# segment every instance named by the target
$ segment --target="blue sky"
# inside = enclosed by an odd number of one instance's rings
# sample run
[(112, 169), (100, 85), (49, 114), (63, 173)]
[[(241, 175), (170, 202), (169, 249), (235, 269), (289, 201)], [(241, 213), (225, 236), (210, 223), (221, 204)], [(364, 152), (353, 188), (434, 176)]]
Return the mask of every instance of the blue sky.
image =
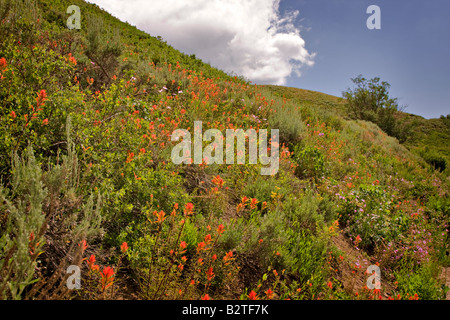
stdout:
[[(361, 74), (367, 78), (378, 76), (391, 84), (390, 96), (399, 98), (399, 104), (407, 106), (406, 112), (422, 115), (426, 118), (435, 118), (450, 113), (450, 1), (446, 0), (419, 1), (415, 0), (387, 0), (383, 1), (345, 0), (336, 1), (326, 0), (307, 1), (303, 0), (282, 0), (279, 9), (281, 14), (287, 11), (300, 10), (294, 25), (301, 26), (300, 31), (309, 51), (316, 53), (313, 67), (302, 68), (302, 77), (290, 76), (285, 85), (319, 91), (339, 96), (343, 90), (352, 85), (351, 79)], [(373, 4), (381, 8), (381, 30), (369, 30), (366, 26), (366, 21), (370, 15), (366, 13), (367, 7)]]
[[(391, 84), (390, 95), (399, 99), (399, 105), (407, 107), (405, 111), (429, 118), (450, 114), (450, 0), (227, 0), (87, 0), (95, 3), (123, 21), (126, 21), (153, 36), (160, 36), (175, 48), (188, 54), (193, 54), (214, 66), (244, 76), (256, 84), (275, 84), (314, 90), (338, 96), (352, 84), (351, 79), (361, 74), (367, 78), (379, 77)], [(369, 16), (366, 12), (369, 5), (378, 5), (381, 10), (381, 30), (369, 30), (365, 24)]]

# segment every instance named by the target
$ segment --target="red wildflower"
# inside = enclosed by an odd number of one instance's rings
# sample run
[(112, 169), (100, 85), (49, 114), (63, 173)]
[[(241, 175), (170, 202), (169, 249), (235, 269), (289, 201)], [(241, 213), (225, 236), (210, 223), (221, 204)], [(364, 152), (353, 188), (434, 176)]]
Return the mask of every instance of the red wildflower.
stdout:
[(212, 238), (210, 234), (206, 235), (204, 240), (205, 242), (206, 243), (210, 242)]
[(3, 56), (1, 59), (0, 57), (0, 68), (5, 68), (7, 64), (6, 60)]
[(133, 152), (129, 152), (127, 158), (126, 163), (128, 163), (132, 161), (134, 157), (134, 153)]
[(193, 214), (193, 210), (194, 206), (192, 203), (188, 203), (185, 205), (185, 209), (184, 212), (185, 216), (189, 216), (189, 215)]
[(187, 245), (185, 241), (183, 241), (180, 243), (180, 247), (183, 249), (186, 249)]
[(198, 252), (202, 250), (204, 250), (205, 246), (205, 243), (204, 242), (200, 242), (199, 244), (198, 242), (197, 250)]
[(256, 208), (256, 205), (258, 202), (256, 198), (252, 198), (250, 204), (250, 208), (252, 209)]
[(224, 181), (220, 176), (221, 175), (217, 175), (216, 177), (212, 179), (212, 183), (215, 184), (221, 188), (223, 187)]
[(259, 299), (256, 293), (255, 291), (254, 293), (253, 289), (248, 296), (250, 300), (257, 300)]
[(49, 118), (47, 118), (43, 120), (42, 123), (44, 125), (48, 125), (49, 120), (47, 119)]
[(331, 281), (330, 280), (327, 284), (327, 285), (331, 290), (333, 286), (333, 285)]
[(206, 294), (200, 298), (202, 299), (200, 300), (211, 300), (210, 296), (207, 294)]
[(274, 292), (269, 288), (266, 292), (265, 290), (266, 296), (268, 299), (272, 299), (273, 297)]
[(88, 246), (86, 240), (82, 240), (79, 245), (79, 247), (80, 245), (83, 251), (87, 249)]
[(44, 103), (47, 99), (45, 98), (47, 98), (47, 94), (45, 90), (41, 90), (38, 94), (38, 97), (36, 99), (37, 105), (38, 107), (44, 104)]
[(216, 275), (213, 273), (213, 269), (211, 266), (206, 273), (207, 277), (207, 280), (209, 281)]
[(223, 224), (220, 224), (218, 227), (217, 231), (220, 235), (221, 234), (224, 232), (224, 228)]
[(16, 113), (13, 111), (11, 111), (11, 116), (14, 120), (16, 117)]
[(98, 268), (98, 267), (99, 266), (94, 264), (96, 260), (95, 255), (92, 254), (87, 262), (88, 265), (91, 270), (94, 270)]
[(104, 268), (101, 274), (102, 278), (101, 280), (102, 290), (104, 290), (111, 286), (114, 280), (114, 272), (113, 268), (108, 266)]
[(76, 61), (75, 56), (74, 58), (70, 52), (69, 55), (69, 61), (75, 65), (77, 65), (77, 59)]

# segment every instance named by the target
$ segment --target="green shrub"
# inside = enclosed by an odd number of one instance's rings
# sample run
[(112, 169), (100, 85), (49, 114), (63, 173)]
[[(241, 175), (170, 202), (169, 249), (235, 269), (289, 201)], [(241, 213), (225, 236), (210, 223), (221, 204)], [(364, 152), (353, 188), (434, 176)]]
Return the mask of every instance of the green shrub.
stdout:
[(437, 266), (430, 263), (422, 266), (414, 271), (414, 269), (407, 265), (399, 271), (394, 273), (395, 278), (398, 283), (397, 288), (397, 292), (404, 298), (417, 294), (419, 299), (424, 300), (445, 300), (446, 292), (445, 285), (442, 284), (436, 279), (439, 271)]
[(293, 158), (297, 165), (295, 169), (295, 175), (301, 179), (307, 179), (311, 178), (317, 181), (323, 177), (326, 172), (325, 161), (325, 157), (321, 151), (315, 147), (311, 146), (304, 146), (298, 143), (294, 148), (293, 152), (294, 152)]

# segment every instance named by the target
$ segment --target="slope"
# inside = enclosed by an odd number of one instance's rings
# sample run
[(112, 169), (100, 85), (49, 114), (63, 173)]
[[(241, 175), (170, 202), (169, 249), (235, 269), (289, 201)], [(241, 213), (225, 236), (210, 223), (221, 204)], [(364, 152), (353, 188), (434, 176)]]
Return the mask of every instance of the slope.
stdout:
[[(445, 298), (445, 291), (439, 273), (442, 265), (448, 265), (448, 179), (370, 122), (348, 120), (332, 110), (316, 106), (341, 105), (342, 101), (333, 98), (283, 99), (268, 88), (253, 85), (181, 53), (161, 41), (119, 21), (97, 7), (80, 1), (1, 1), (0, 9), (0, 127), (1, 147), (0, 229), (0, 297), (6, 299), (201, 299), (379, 299), (381, 291), (364, 286), (366, 277), (362, 258), (381, 267), (386, 297), (432, 299)], [(279, 170), (271, 176), (260, 175), (263, 164), (214, 164), (172, 163), (171, 152), (179, 142), (171, 136), (176, 129), (185, 129), (193, 135), (194, 121), (202, 121), (204, 131), (214, 129), (223, 134), (229, 129), (280, 130)], [(80, 30), (67, 30), (65, 8), (78, 4), (83, 18)], [(73, 290), (77, 283), (66, 271), (81, 270), (81, 288)]]

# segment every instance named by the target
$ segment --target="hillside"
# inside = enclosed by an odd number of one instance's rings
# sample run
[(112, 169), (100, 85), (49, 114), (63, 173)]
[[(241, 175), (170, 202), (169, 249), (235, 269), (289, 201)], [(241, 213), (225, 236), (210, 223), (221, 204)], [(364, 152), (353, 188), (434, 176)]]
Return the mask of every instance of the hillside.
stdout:
[[(426, 119), (420, 116), (400, 111), (397, 112), (397, 118), (414, 126), (410, 136), (405, 143), (405, 146), (411, 151), (425, 159), (429, 164), (438, 169), (442, 167), (446, 168), (445, 172), (448, 177), (450, 173), (449, 169), (450, 165), (450, 146), (448, 142), (450, 139), (450, 121), (446, 118), (442, 117), (438, 119)], [(335, 113), (346, 119), (352, 119), (348, 115), (345, 99), (314, 91), (282, 86), (267, 85), (263, 87), (266, 87), (276, 96), (287, 99), (306, 105)]]
[[(28, 0), (14, 1), (0, 0), (0, 247), (0, 299), (70, 299), (89, 300), (112, 299), (304, 299), (362, 300), (367, 299), (445, 299), (446, 289), (442, 268), (449, 267), (449, 171), (440, 172), (369, 122), (347, 119), (344, 102), (341, 98), (299, 89), (255, 85), (216, 69), (115, 18), (94, 5), (78, 0)], [(195, 121), (202, 121), (202, 130), (214, 129), (225, 137), (227, 129), (268, 130), (274, 143), (274, 129), (279, 129), (279, 142), (259, 149), (272, 152), (279, 147), (279, 169), (262, 176), (263, 158), (254, 165), (244, 152), (245, 164), (209, 164), (206, 156), (198, 163), (174, 164), (172, 151), (181, 142), (171, 137), (176, 129), (185, 129), (196, 139)], [(422, 131), (414, 146), (428, 145), (437, 136), (447, 139), (436, 119), (423, 121)], [(76, 4), (81, 10), (81, 29), (68, 30), (66, 8)], [(382, 277), (381, 290), (368, 285), (367, 267), (379, 266)], [(201, 140), (204, 153), (213, 144)], [(445, 143), (437, 152), (449, 152)], [(232, 148), (236, 159), (242, 154)], [(213, 141), (221, 145), (220, 136)]]

